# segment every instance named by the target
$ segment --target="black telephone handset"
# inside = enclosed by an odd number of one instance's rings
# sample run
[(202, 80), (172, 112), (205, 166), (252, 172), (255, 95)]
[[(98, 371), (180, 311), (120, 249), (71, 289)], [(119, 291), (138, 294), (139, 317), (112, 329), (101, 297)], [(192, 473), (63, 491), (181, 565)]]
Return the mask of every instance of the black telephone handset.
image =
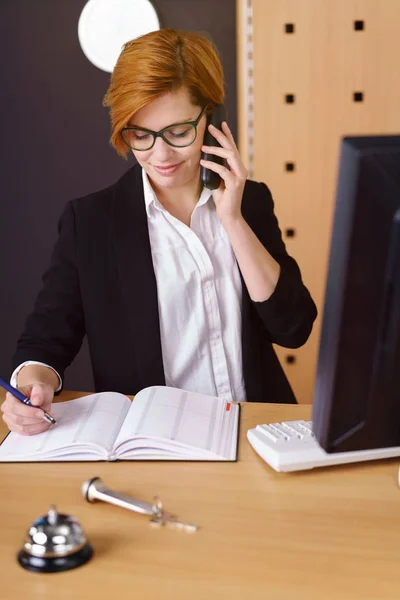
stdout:
[[(221, 125), (223, 121), (226, 121), (226, 111), (224, 105), (217, 105), (211, 114), (207, 119), (207, 124), (203, 144), (209, 146), (221, 146), (208, 130), (208, 125), (212, 124), (216, 127), (221, 130)], [(211, 190), (217, 189), (220, 185), (221, 179), (220, 175), (211, 170), (201, 166), (200, 175), (202, 185)], [(225, 159), (214, 155), (202, 152), (201, 154), (201, 158), (208, 161), (212, 161), (225, 166)]]

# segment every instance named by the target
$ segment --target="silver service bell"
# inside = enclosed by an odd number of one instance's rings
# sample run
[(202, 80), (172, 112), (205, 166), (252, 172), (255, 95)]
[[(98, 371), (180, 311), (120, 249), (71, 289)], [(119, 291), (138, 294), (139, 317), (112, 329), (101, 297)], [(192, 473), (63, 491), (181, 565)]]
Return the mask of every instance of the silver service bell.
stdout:
[(35, 520), (28, 530), (24, 545), (18, 554), (18, 561), (21, 566), (31, 571), (40, 572), (55, 572), (68, 570), (83, 565), (93, 556), (93, 548), (89, 542), (78, 520), (71, 516), (64, 514), (59, 514), (54, 506), (50, 506), (48, 513)]

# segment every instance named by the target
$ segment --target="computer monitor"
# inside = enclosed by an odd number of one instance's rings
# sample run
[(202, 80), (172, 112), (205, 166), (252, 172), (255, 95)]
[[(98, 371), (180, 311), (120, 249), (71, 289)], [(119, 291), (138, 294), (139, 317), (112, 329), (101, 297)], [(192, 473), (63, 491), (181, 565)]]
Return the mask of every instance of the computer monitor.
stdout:
[(320, 445), (328, 452), (338, 452), (400, 446), (400, 135), (347, 137), (342, 139), (339, 170), (322, 328), (312, 411), (313, 431)]

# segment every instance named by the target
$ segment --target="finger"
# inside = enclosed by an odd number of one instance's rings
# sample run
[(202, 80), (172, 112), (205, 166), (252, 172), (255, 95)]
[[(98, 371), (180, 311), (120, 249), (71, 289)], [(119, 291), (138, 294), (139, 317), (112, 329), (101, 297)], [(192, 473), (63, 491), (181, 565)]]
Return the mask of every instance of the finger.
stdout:
[(211, 154), (224, 158), (227, 162), (230, 168), (236, 175), (245, 179), (247, 178), (248, 174), (247, 170), (242, 162), (239, 154), (233, 153), (233, 151), (218, 147), (202, 146), (202, 151)]
[(213, 136), (220, 144), (223, 148), (225, 148), (229, 150), (232, 150), (232, 145), (225, 134), (219, 129), (213, 125), (211, 123), (208, 127), (208, 128), (210, 132)]
[(232, 133), (226, 121), (225, 120), (222, 124), (222, 129), (224, 133), (228, 139), (231, 143), (234, 148), (238, 151), (238, 149)]
[(51, 425), (43, 420), (42, 424), (35, 426), (28, 426), (26, 429), (24, 426), (24, 430), (22, 434), (22, 435), (26, 435), (31, 436), (29, 435), (34, 435), (45, 432), (49, 429)]
[(235, 165), (228, 159), (229, 166), (235, 170), (237, 174), (243, 176), (246, 180), (249, 173), (241, 159), (239, 151), (236, 144), (232, 133), (226, 121), (222, 122), (222, 128), (226, 136), (230, 142), (233, 149), (233, 160), (235, 160)]
[[(33, 425), (37, 425), (41, 424), (43, 420), (43, 416), (32, 418), (22, 417), (18, 415), (15, 415), (11, 413), (5, 413), (3, 416), (3, 420), (10, 426), (20, 426)], [(42, 414), (43, 415), (43, 411)]]
[(34, 384), (30, 392), (29, 397), (30, 402), (35, 406), (42, 406), (45, 402), (48, 395), (45, 386)]
[(203, 145), (202, 147), (202, 151), (206, 153), (214, 154), (227, 160), (231, 158), (233, 158), (233, 154), (232, 150), (228, 150), (224, 148), (215, 146), (209, 146)]
[(32, 405), (37, 407), (46, 404), (46, 396), (42, 393), (35, 393), (31, 395), (29, 399)]
[(18, 400), (14, 396), (9, 393), (7, 393), (5, 401), (2, 406), (2, 412), (5, 413), (19, 416), (29, 418), (33, 418), (37, 417), (40, 418), (42, 414), (42, 410), (36, 408), (32, 406), (29, 406)]
[(227, 182), (234, 183), (235, 175), (224, 166), (214, 162), (201, 159), (200, 162), (201, 165), (219, 174), (223, 179), (227, 184)]
[[(248, 173), (242, 161), (233, 137), (225, 120), (222, 125), (224, 129), (225, 133), (222, 132), (214, 126), (210, 124), (208, 129), (212, 128), (212, 134), (220, 144), (224, 150), (229, 152), (229, 155), (222, 155), (227, 161), (230, 167), (236, 174), (244, 179), (247, 179)], [(214, 153), (215, 147), (206, 146), (206, 148), (212, 148), (209, 153)]]
[(24, 426), (11, 424), (9, 426), (10, 430), (21, 435), (34, 435), (45, 431), (51, 426), (47, 422), (43, 421), (39, 424), (25, 425)]
[(45, 409), (50, 408), (54, 395), (54, 390), (50, 385), (41, 383), (35, 383), (28, 386), (21, 388), (22, 393), (23, 393), (28, 397), (30, 401), (33, 406), (40, 406)]

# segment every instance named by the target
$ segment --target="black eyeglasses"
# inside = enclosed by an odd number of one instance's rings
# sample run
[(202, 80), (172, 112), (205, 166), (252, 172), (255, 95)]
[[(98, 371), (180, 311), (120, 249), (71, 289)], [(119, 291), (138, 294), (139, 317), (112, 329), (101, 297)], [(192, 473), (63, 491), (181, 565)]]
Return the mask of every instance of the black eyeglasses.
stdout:
[(194, 142), (197, 136), (197, 126), (206, 109), (206, 105), (199, 115), (196, 120), (187, 122), (180, 123), (168, 126), (157, 132), (148, 129), (132, 126), (124, 127), (121, 131), (121, 136), (126, 145), (130, 148), (139, 151), (143, 151), (150, 150), (154, 145), (157, 137), (161, 137), (165, 142), (171, 146), (180, 148), (189, 146)]

